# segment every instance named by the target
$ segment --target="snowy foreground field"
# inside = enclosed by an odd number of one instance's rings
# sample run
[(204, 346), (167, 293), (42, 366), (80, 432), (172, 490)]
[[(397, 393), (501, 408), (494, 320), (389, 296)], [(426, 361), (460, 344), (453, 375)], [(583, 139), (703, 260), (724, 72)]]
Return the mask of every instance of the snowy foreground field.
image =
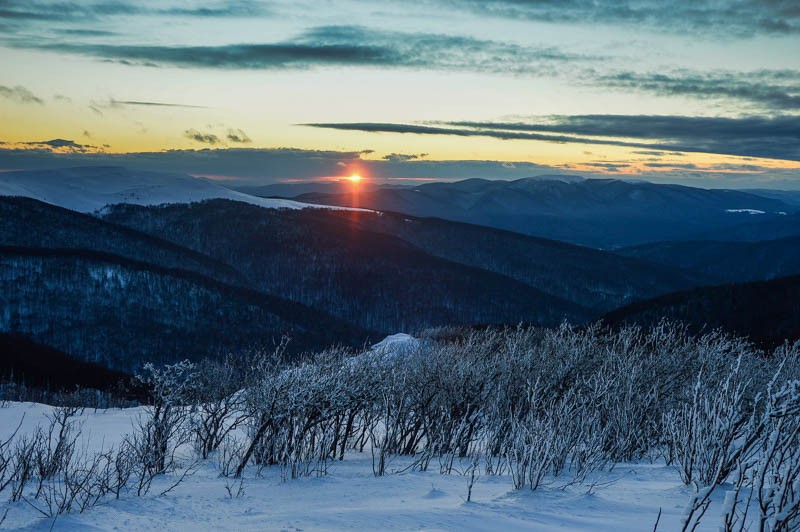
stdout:
[[(427, 472), (397, 472), (377, 479), (373, 476), (371, 453), (348, 453), (343, 461), (331, 464), (328, 476), (283, 480), (278, 466), (265, 468), (257, 478), (254, 470), (246, 472), (239, 497), (239, 482), (221, 477), (214, 456), (198, 465), (198, 469), (167, 495), (159, 495), (176, 481), (176, 474), (157, 480), (148, 496), (123, 495), (120, 499), (103, 502), (81, 514), (60, 515), (55, 522), (55, 530), (85, 529), (92, 530), (340, 530), (344, 529), (367, 530), (652, 530), (661, 508), (660, 530), (680, 530), (681, 514), (693, 490), (683, 485), (676, 470), (660, 462), (623, 464), (574, 486), (562, 487), (570, 479), (558, 478), (553, 485), (532, 491), (512, 489), (508, 476), (478, 477), (473, 488), (472, 502), (465, 502), (469, 479), (459, 474), (440, 475), (436, 467)], [(132, 431), (132, 422), (142, 409), (85, 410), (78, 418), (83, 427), (82, 437), (96, 452), (118, 443), (122, 434)], [(0, 436), (5, 440), (23, 419), (18, 436), (32, 433), (37, 425), (47, 426), (52, 407), (30, 403), (7, 403), (0, 411)], [(11, 504), (2, 529), (48, 530), (53, 523), (24, 501)], [(718, 510), (724, 494), (718, 493), (700, 530), (717, 530), (719, 521)], [(411, 460), (399, 457), (390, 462), (388, 470), (403, 470)]]
[(716, 334), (695, 338), (679, 327), (661, 326), (645, 331), (633, 327), (610, 333), (598, 327), (578, 330), (565, 326), (552, 330), (524, 329), (489, 330), (452, 338), (392, 336), (362, 353), (336, 349), (302, 358), (282, 358), (282, 348), (241, 359), (187, 361), (159, 368), (145, 364), (140, 378), (151, 404), (134, 408), (99, 410), (4, 401), (0, 414), (0, 526), (14, 529), (175, 530), (653, 530), (800, 531), (800, 344), (786, 345), (767, 355), (743, 341)]

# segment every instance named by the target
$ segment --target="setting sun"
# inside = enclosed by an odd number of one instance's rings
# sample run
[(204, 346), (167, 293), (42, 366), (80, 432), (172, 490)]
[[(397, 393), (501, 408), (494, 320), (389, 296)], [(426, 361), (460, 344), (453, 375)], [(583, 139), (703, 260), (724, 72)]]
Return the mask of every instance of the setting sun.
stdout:
[(362, 178), (361, 176), (357, 174), (352, 174), (354, 175), (350, 175), (347, 179), (354, 183), (356, 183), (360, 182)]

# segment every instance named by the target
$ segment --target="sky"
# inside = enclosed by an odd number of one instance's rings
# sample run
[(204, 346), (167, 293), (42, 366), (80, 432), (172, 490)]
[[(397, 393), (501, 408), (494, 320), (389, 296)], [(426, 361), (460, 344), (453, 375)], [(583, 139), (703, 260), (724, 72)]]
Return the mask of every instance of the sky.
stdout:
[(681, 183), (707, 187), (800, 189), (800, 4), (795, 0), (642, 0), (607, 2), (584, 0), (465, 0), (281, 1), (1, 0), (0, 5), (0, 171), (97, 164), (184, 172), (237, 184), (333, 179), (359, 172), (366, 178), (395, 183), (480, 177), (509, 179), (544, 174), (568, 174)]

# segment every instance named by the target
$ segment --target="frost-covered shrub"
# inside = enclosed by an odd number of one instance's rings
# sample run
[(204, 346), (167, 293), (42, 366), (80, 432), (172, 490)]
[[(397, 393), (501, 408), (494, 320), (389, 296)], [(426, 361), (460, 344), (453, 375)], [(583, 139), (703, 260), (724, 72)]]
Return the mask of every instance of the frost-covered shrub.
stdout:
[(736, 465), (736, 461), (743, 449), (743, 440), (756, 437), (754, 419), (744, 399), (746, 390), (752, 383), (741, 373), (741, 357), (721, 383), (710, 379), (701, 371), (694, 380), (690, 396), (683, 405), (666, 413), (663, 420), (669, 455), (676, 464), (685, 484), (692, 484), (699, 488), (719, 484), (725, 481)]
[(194, 378), (188, 393), (192, 408), (189, 422), (197, 451), (202, 459), (208, 458), (211, 453), (217, 450), (226, 437), (243, 423), (246, 417), (243, 408), (244, 394), (240, 392), (246, 384), (242, 361), (238, 357), (228, 356), (221, 360), (205, 360), (199, 363), (194, 372)]
[(723, 529), (728, 530), (744, 530), (756, 527), (760, 530), (781, 531), (797, 530), (800, 526), (800, 380), (788, 380), (778, 386), (775, 381), (768, 387), (763, 409), (758, 412), (757, 430), (758, 435), (743, 452), (737, 466), (735, 486), (726, 496), (723, 518)]
[(188, 423), (191, 410), (188, 404), (195, 384), (195, 365), (187, 361), (171, 365), (167, 365), (160, 369), (150, 364), (145, 365), (143, 374), (136, 377), (145, 385), (149, 387), (152, 401), (135, 421), (134, 430), (125, 440), (126, 448), (133, 453), (136, 469), (137, 494), (142, 495), (148, 492), (153, 481), (156, 477), (174, 470), (177, 465), (177, 452), (180, 447), (191, 440), (191, 431)]
[[(529, 489), (580, 482), (599, 469), (649, 456), (663, 455), (695, 493), (686, 511), (685, 529), (694, 529), (707, 510), (715, 488), (729, 481), (734, 487), (724, 509), (726, 531), (760, 524), (764, 530), (789, 530), (797, 527), (800, 474), (800, 392), (800, 344), (785, 346), (766, 356), (742, 340), (715, 333), (692, 337), (683, 327), (663, 323), (648, 330), (629, 326), (612, 332), (597, 325), (580, 329), (564, 326), (549, 330), (528, 327), (500, 328), (432, 335), (399, 348), (389, 345), (357, 354), (337, 348), (293, 361), (285, 359), (285, 342), (275, 349), (217, 363), (179, 364), (162, 368), (147, 366), (141, 379), (153, 397), (119, 448), (89, 456), (78, 445), (72, 411), (58, 410), (50, 429), (0, 442), (0, 489), (15, 501), (32, 492), (46, 514), (53, 508), (79, 509), (127, 491), (145, 496), (158, 476), (179, 470), (178, 454), (195, 452), (198, 459), (214, 457), (222, 475), (241, 478), (247, 468), (278, 467), (284, 479), (327, 473), (330, 461), (343, 459), (348, 451), (371, 451), (375, 476), (391, 474), (394, 457), (407, 455), (406, 467), (422, 471), (437, 463), (442, 474), (464, 473), (473, 484), (478, 471), (488, 475), (509, 474), (515, 487)], [(70, 486), (84, 486), (70, 503)]]

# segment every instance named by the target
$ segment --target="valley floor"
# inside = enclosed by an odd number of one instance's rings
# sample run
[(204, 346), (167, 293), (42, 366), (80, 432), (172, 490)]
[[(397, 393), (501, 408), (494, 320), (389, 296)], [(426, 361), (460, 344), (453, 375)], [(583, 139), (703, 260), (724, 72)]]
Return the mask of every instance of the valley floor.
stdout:
[[(279, 468), (265, 468), (257, 478), (253, 469), (246, 473), (240, 497), (235, 496), (240, 483), (219, 476), (217, 461), (212, 457), (167, 495), (158, 494), (175, 482), (175, 476), (159, 479), (150, 494), (141, 498), (129, 493), (118, 500), (108, 500), (82, 514), (62, 515), (56, 520), (54, 530), (284, 530), (288, 531), (335, 530), (652, 530), (661, 508), (659, 530), (680, 530), (681, 515), (692, 490), (682, 485), (677, 472), (661, 462), (620, 464), (582, 484), (562, 487), (569, 479), (557, 479), (549, 486), (535, 491), (513, 490), (510, 478), (481, 476), (475, 483), (471, 502), (466, 502), (468, 479), (460, 475), (439, 475), (437, 462), (432, 460), (429, 472), (396, 472), (381, 478), (373, 477), (371, 453), (354, 453), (331, 465), (328, 476), (282, 481)], [(137, 409), (99, 411), (86, 410), (81, 416), (85, 441), (92, 451), (115, 444), (129, 430)], [(50, 407), (29, 403), (9, 403), (0, 409), (0, 437), (6, 439), (23, 420), (18, 436), (32, 431), (37, 424), (45, 424)], [(7, 518), (0, 528), (28, 530), (49, 529), (53, 523), (24, 501), (0, 505), (0, 515), (8, 508)], [(723, 493), (719, 493), (699, 529), (716, 530)], [(409, 459), (394, 459), (388, 469), (400, 471), (410, 464)], [(227, 484), (234, 496), (228, 496)]]

